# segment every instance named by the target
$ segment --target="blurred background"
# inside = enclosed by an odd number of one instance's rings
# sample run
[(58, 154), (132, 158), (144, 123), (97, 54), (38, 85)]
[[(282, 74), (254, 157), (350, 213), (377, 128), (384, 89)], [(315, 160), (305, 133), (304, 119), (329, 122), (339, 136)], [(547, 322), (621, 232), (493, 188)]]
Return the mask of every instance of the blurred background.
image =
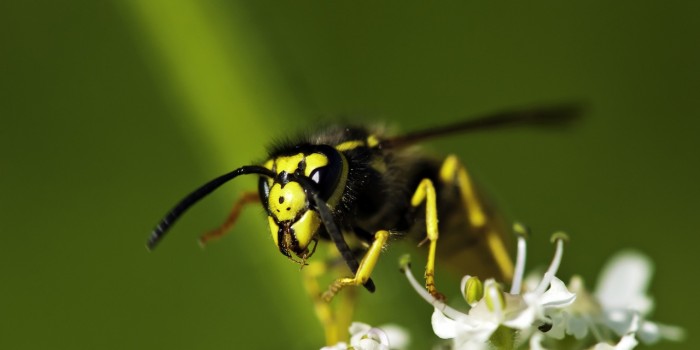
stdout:
[[(247, 209), (230, 235), (201, 250), (195, 242), (199, 234), (220, 224), (238, 193), (255, 186), (255, 178), (239, 178), (193, 208), (155, 252), (146, 252), (145, 240), (158, 219), (185, 194), (214, 177), (240, 166), (264, 159), (267, 143), (323, 123), (352, 118), (369, 123), (385, 123), (397, 130), (415, 130), (507, 108), (578, 100), (590, 106), (584, 121), (566, 131), (518, 130), (491, 131), (434, 141), (425, 145), (434, 154), (456, 153), (509, 217), (526, 222), (533, 230), (528, 268), (548, 263), (553, 253), (548, 236), (555, 230), (566, 230), (571, 236), (560, 275), (564, 281), (577, 272), (592, 286), (605, 258), (626, 247), (642, 251), (655, 261), (656, 273), (650, 290), (657, 303), (652, 319), (685, 327), (691, 338), (684, 344), (662, 343), (658, 348), (685, 349), (700, 331), (693, 289), (700, 287), (692, 272), (698, 265), (698, 155), (700, 63), (700, 3), (687, 1), (657, 3), (590, 1), (574, 5), (551, 1), (497, 4), (481, 1), (447, 1), (438, 5), (415, 1), (347, 2), (131, 1), (4, 1), (0, 9), (0, 349), (131, 349), (320, 348), (324, 338), (301, 284), (299, 268), (280, 255), (271, 240), (261, 208)], [(399, 254), (416, 251), (399, 244), (382, 257), (374, 276), (378, 289), (374, 296), (363, 291), (355, 319), (375, 325), (394, 322), (410, 330), (415, 349), (425, 349), (437, 340), (430, 330), (431, 308), (417, 297), (397, 270)], [(458, 276), (441, 275), (442, 290), (457, 293)]]

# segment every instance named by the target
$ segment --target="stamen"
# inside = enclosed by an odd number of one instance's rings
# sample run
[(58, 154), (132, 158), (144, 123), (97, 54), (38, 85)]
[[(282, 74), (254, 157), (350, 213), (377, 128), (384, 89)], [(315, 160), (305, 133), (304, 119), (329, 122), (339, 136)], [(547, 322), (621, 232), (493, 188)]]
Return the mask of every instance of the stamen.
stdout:
[(484, 298), (488, 309), (494, 313), (500, 318), (505, 307), (505, 298), (501, 289), (500, 285), (492, 279), (488, 279), (485, 283), (485, 290), (486, 290)]
[(464, 299), (469, 305), (473, 307), (477, 302), (483, 298), (484, 294), (484, 290), (483, 285), (479, 278), (475, 276), (465, 275), (461, 282), (461, 290), (463, 294)]
[(630, 329), (628, 330), (628, 334), (634, 334), (638, 331), (640, 322), (639, 315), (638, 313), (634, 313), (630, 325)]
[(456, 319), (460, 317), (466, 316), (465, 314), (448, 306), (443, 302), (432, 296), (415, 278), (410, 269), (410, 258), (406, 255), (400, 259), (401, 266), (401, 270), (406, 276), (412, 286), (421, 297), (436, 308), (440, 310), (443, 314), (452, 319)]
[(635, 312), (631, 321), (630, 328), (627, 333), (623, 336), (615, 346), (616, 349), (631, 349), (637, 346), (638, 342), (635, 338), (638, 330), (639, 324), (639, 315)]
[(568, 236), (562, 232), (558, 232), (553, 234), (551, 240), (556, 242), (556, 249), (554, 257), (549, 267), (545, 273), (542, 280), (538, 286), (535, 291), (536, 294), (541, 295), (546, 291), (555, 275), (558, 270), (561, 260), (563, 253), (563, 244), (566, 239), (568, 242)]
[(520, 294), (522, 281), (524, 277), (524, 271), (526, 260), (526, 239), (529, 235), (529, 231), (527, 227), (517, 222), (514, 225), (514, 231), (517, 236), (518, 241), (517, 246), (517, 252), (515, 270), (513, 280), (509, 294), (516, 295)]

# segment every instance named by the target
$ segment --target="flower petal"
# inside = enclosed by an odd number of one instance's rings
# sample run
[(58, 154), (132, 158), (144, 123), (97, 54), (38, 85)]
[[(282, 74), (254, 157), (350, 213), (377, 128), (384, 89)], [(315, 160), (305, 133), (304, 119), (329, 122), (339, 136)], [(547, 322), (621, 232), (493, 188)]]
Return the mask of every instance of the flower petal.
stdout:
[(539, 303), (545, 308), (560, 308), (565, 307), (573, 303), (576, 298), (576, 294), (569, 292), (566, 286), (560, 279), (553, 277), (550, 283), (550, 287), (541, 297)]
[(389, 344), (392, 349), (403, 349), (407, 348), (410, 342), (410, 335), (407, 331), (400, 327), (392, 324), (389, 324), (378, 327), (384, 331), (388, 338)]
[(523, 330), (531, 327), (536, 317), (535, 312), (535, 308), (531, 307), (528, 307), (518, 312), (509, 315), (509, 319), (503, 322), (503, 324), (511, 328)]
[(620, 342), (615, 346), (615, 350), (630, 350), (635, 348), (638, 344), (637, 340), (635, 339), (635, 335), (634, 333), (630, 333), (621, 338)]
[(381, 343), (374, 339), (370, 338), (363, 338), (361, 339), (360, 339), (358, 344), (353, 344), (354, 347), (358, 350), (389, 350), (389, 347)]
[(627, 310), (605, 310), (605, 316), (604, 321), (607, 327), (614, 331), (618, 336), (622, 336), (627, 333), (632, 326), (635, 319), (635, 312)]
[(546, 336), (551, 338), (560, 340), (564, 338), (566, 332), (567, 318), (570, 316), (565, 312), (559, 312), (553, 314), (549, 316), (552, 327), (549, 331), (545, 333)]
[(455, 342), (464, 342), (464, 340), (469, 340), (470, 343), (486, 344), (492, 335), (498, 327), (498, 323), (490, 322), (482, 322), (477, 324), (459, 323), (459, 328), (457, 332), (457, 336)]
[(667, 339), (673, 341), (679, 342), (685, 340), (685, 331), (683, 328), (675, 326), (657, 323), (655, 323), (659, 330), (660, 338)]
[(352, 337), (353, 336), (359, 335), (361, 336), (367, 333), (372, 327), (369, 325), (364, 323), (358, 322), (352, 322), (352, 323), (349, 328), (349, 331)]
[(644, 315), (651, 311), (653, 307), (653, 301), (646, 293), (652, 274), (652, 263), (647, 257), (639, 253), (628, 251), (619, 253), (609, 260), (605, 266), (598, 280), (595, 296), (605, 309), (629, 309), (637, 311)]
[(642, 321), (639, 329), (637, 332), (637, 336), (643, 343), (648, 345), (653, 344), (662, 339), (666, 339), (674, 341), (682, 341), (685, 337), (685, 333), (683, 329), (679, 327), (661, 324), (649, 321)]
[(529, 342), (530, 350), (547, 350), (541, 344), (542, 339), (543, 337), (542, 333), (534, 333), (531, 337)]
[(348, 346), (345, 342), (340, 342), (332, 346), (326, 346), (320, 349), (323, 350), (347, 350)]
[(621, 339), (616, 345), (612, 345), (607, 343), (599, 343), (594, 346), (590, 349), (595, 350), (630, 350), (635, 348), (638, 343), (635, 338), (634, 333), (630, 333), (621, 338)]
[(448, 318), (439, 310), (435, 308), (431, 318), (432, 328), (433, 326), (433, 332), (439, 337), (443, 339), (452, 339), (457, 336), (456, 327), (456, 321)]
[(489, 350), (489, 345), (485, 342), (478, 341), (474, 339), (465, 338), (454, 339), (452, 350)]
[(575, 338), (580, 340), (585, 338), (588, 333), (588, 323), (582, 317), (570, 316), (567, 321), (566, 333), (574, 336)]

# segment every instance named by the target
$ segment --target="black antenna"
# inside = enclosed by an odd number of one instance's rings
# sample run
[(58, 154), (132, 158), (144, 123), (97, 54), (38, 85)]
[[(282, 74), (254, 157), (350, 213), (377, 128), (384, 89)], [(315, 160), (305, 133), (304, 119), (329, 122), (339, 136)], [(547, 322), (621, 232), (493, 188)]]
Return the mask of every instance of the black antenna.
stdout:
[[(290, 174), (304, 189), (313, 200), (314, 204), (325, 227), (327, 232), (353, 274), (356, 274), (359, 267), (359, 263), (344, 239), (343, 235), (336, 224), (331, 211), (326, 202), (322, 200), (315, 186), (315, 183), (311, 183), (306, 177), (300, 176), (295, 176)], [(370, 277), (363, 285), (368, 291), (373, 292), (377, 289), (374, 283)]]
[(270, 170), (261, 166), (243, 166), (231, 172), (218, 177), (202, 186), (182, 199), (173, 209), (169, 211), (154, 229), (148, 239), (146, 247), (150, 250), (154, 249), (167, 233), (169, 229), (176, 221), (180, 217), (193, 205), (225, 183), (240, 175), (253, 174), (257, 174), (271, 178), (274, 178), (275, 174)]

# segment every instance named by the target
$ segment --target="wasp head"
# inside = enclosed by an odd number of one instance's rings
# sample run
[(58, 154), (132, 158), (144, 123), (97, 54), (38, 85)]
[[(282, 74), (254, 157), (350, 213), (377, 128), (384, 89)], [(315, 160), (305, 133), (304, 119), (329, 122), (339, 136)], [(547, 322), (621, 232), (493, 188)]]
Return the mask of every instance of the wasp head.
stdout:
[[(304, 265), (306, 260), (314, 253), (315, 245), (309, 250), (310, 242), (318, 242), (318, 234), (322, 221), (317, 210), (317, 204), (309, 197), (309, 191), (315, 191), (319, 194), (321, 199), (331, 207), (336, 204), (343, 190), (344, 169), (342, 157), (338, 151), (329, 147), (317, 146), (310, 146), (306, 149), (292, 154), (278, 156), (266, 162), (264, 166), (277, 175), (273, 178), (261, 177), (259, 185), (260, 196), (267, 212), (269, 225), (273, 240), (278, 247), (281, 253), (297, 263)], [(293, 254), (301, 260), (294, 259)]]

